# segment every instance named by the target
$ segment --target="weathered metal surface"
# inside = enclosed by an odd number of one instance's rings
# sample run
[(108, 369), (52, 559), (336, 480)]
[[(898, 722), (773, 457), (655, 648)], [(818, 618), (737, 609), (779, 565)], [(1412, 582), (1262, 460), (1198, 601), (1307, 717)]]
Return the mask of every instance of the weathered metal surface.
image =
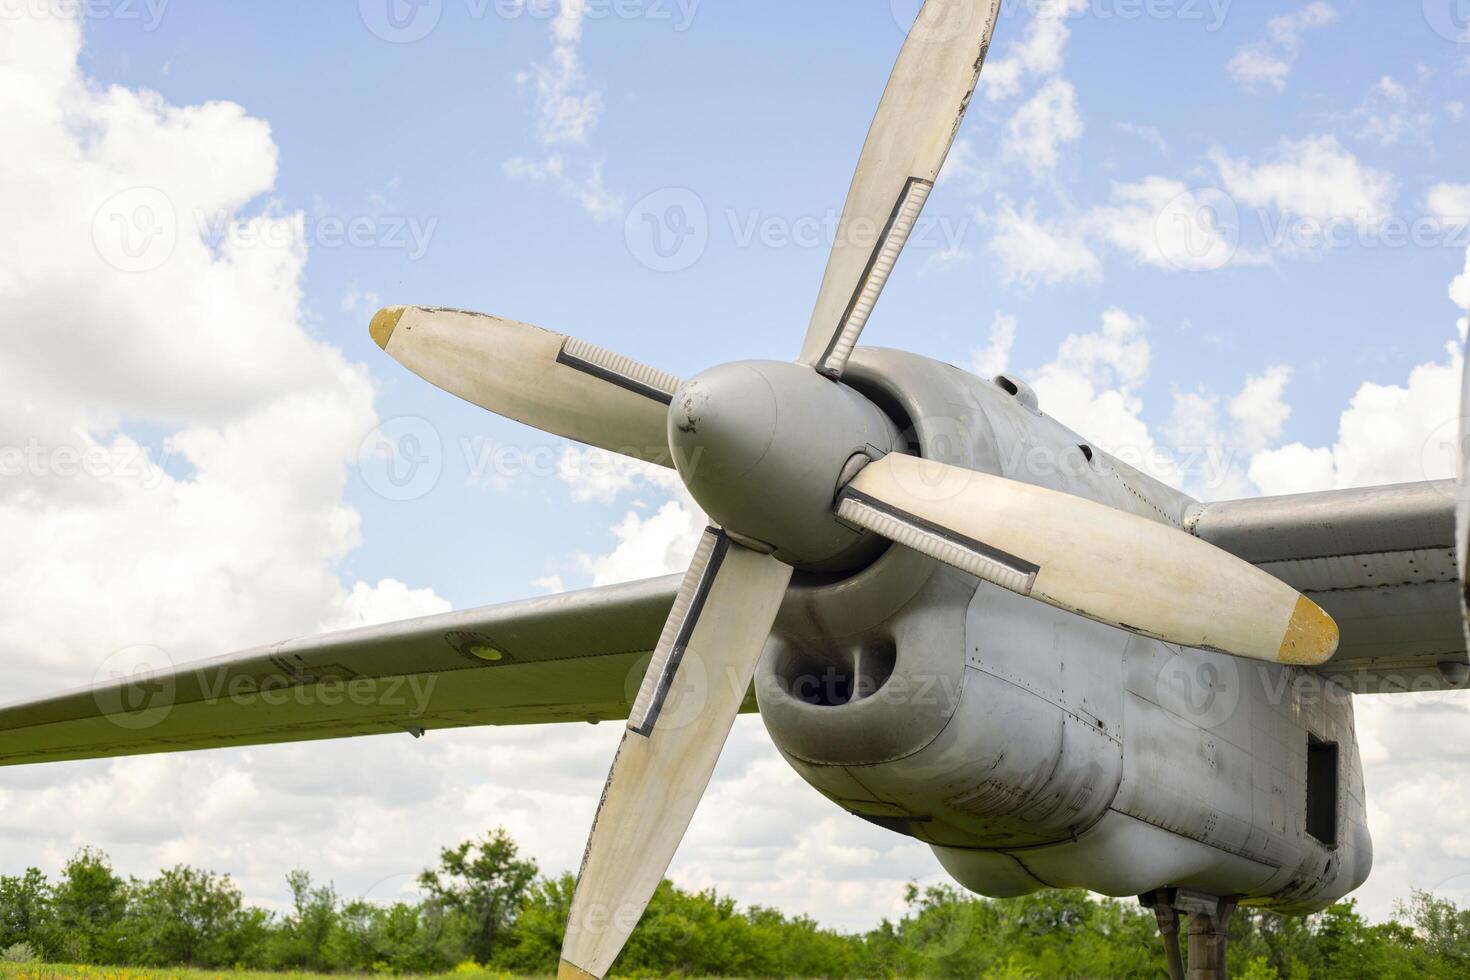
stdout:
[(1338, 682), (1359, 693), (1451, 689), (1463, 682), (1467, 654), (1455, 538), (1455, 486), (1444, 481), (1200, 505), (1192, 509), (1186, 524), (1195, 535), (1263, 568), (1313, 599), (1336, 620), (1342, 632), (1338, 652), (1321, 670)]
[(976, 86), (1001, 8), (1001, 0), (928, 0), (901, 50), (860, 155), (799, 360), (832, 378), (840, 376), (941, 170)]
[(731, 543), (723, 532), (710, 528), (689, 570), (615, 756), (593, 823), (570, 910), (561, 960), (597, 978), (607, 974), (666, 872), (707, 785), (735, 719), (792, 574), (791, 566)]
[(0, 765), (116, 756), (494, 724), (530, 724), (626, 718), (645, 665), (671, 607), (679, 580), (678, 576), (531, 600), (277, 644), (124, 679), (0, 710)]
[[(1017, 895), (1045, 887), (1080, 887), (1122, 897), (1172, 885), (1302, 912), (1324, 906), (1362, 883), (1371, 863), (1349, 694), (1312, 672), (1163, 644), (1053, 609), (941, 567), (906, 604), (832, 643), (823, 586), (809, 584), (807, 602), (788, 605), (756, 680), (763, 718), (781, 750), (809, 782), (851, 812), (931, 844), (945, 867), (966, 887), (993, 896)], [(847, 378), (887, 411), (923, 455), (1086, 497), (1174, 527), (1184, 527), (1196, 503), (1095, 449), (1009, 390), (910, 355), (860, 349)], [(843, 662), (845, 644), (860, 646), (876, 635), (894, 640), (894, 663), (886, 683), (856, 700), (814, 705), (791, 694), (800, 677)], [(1338, 846), (1329, 848), (1305, 833), (1307, 742), (1312, 735), (1339, 743)], [(887, 590), (904, 594), (906, 577), (883, 565), (892, 552), (868, 573)], [(955, 616), (963, 605), (964, 633), (955, 635)]]

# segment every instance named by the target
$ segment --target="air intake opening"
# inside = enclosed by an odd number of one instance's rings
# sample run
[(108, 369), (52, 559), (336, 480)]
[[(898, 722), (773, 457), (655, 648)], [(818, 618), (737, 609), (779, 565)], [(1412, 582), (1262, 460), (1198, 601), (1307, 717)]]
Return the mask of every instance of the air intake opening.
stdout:
[(1338, 846), (1338, 772), (1339, 748), (1337, 744), (1323, 741), (1308, 735), (1307, 775), (1306, 828), (1308, 834), (1326, 846), (1333, 847)]
[(839, 652), (816, 654), (793, 651), (782, 665), (777, 675), (784, 691), (794, 699), (817, 707), (838, 707), (862, 701), (877, 694), (891, 678), (897, 663), (896, 645), (889, 641), (882, 641)]
[(1024, 381), (1009, 375), (1001, 374), (992, 379), (994, 384), (1022, 404), (1033, 411), (1039, 411), (1039, 400), (1034, 390)]

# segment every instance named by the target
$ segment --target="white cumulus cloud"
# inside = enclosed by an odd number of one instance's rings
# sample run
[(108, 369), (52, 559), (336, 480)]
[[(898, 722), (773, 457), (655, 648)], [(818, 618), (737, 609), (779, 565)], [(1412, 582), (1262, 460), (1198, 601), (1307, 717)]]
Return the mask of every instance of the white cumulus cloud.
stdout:
[(1267, 23), (1267, 37), (1239, 48), (1228, 64), (1230, 75), (1239, 85), (1248, 90), (1272, 89), (1279, 92), (1284, 90), (1299, 53), (1302, 38), (1309, 31), (1322, 28), (1337, 22), (1339, 16), (1335, 8), (1319, 0), (1295, 12), (1273, 18)]
[(1032, 97), (1013, 114), (1007, 125), (1003, 143), (1004, 153), (1020, 160), (1036, 174), (1056, 168), (1060, 147), (1079, 140), (1083, 131), (1083, 122), (1078, 108), (1075, 86), (1059, 77), (1054, 77), (1042, 85)]
[(1403, 385), (1368, 382), (1360, 386), (1340, 420), (1337, 440), (1332, 446), (1310, 447), (1297, 443), (1257, 453), (1250, 465), (1250, 477), (1264, 494), (1278, 494), (1446, 478), (1453, 474), (1453, 438), (1447, 436), (1446, 426), (1458, 418), (1462, 362), (1457, 352), (1443, 360), (1417, 366)]
[(1066, 19), (1086, 10), (1088, 0), (1039, 0), (1029, 6), (1032, 15), (1020, 39), (1010, 45), (1002, 56), (988, 58), (981, 77), (981, 88), (990, 101), (1000, 101), (1018, 94), (1027, 75), (1045, 76), (1060, 72), (1070, 34)]
[[(376, 594), (343, 587), (334, 566), (359, 543), (359, 515), (342, 501), (349, 464), (377, 422), (369, 376), (305, 328), (300, 281), (306, 257), (300, 215), (240, 210), (272, 189), (278, 160), (268, 126), (231, 103), (173, 107), (154, 93), (93, 86), (76, 68), (81, 26), (67, 17), (7, 18), (0, 32), (0, 137), (28, 151), (0, 160), (8, 232), (0, 241), (0, 297), (14, 318), (0, 337), (0, 446), (10, 470), (0, 492), (0, 525), (10, 558), (0, 576), (0, 642), (19, 664), (42, 660), (64, 677), (82, 680), (111, 649), (149, 642), (182, 659), (206, 655), (370, 615)], [(438, 600), (417, 592), (403, 610), (439, 608)], [(236, 231), (214, 243), (206, 235), (221, 219)], [(144, 428), (160, 433), (147, 453), (135, 433)], [(149, 268), (119, 269), (142, 257)]]
[(1029, 286), (1077, 281), (1095, 281), (1102, 276), (1101, 262), (1078, 229), (1059, 224), (1049, 225), (1036, 218), (1034, 206), (1029, 205), (1020, 213), (1008, 202), (1004, 202), (994, 221), (994, 232), (988, 248), (999, 259), (1007, 280)]
[[(431, 591), (393, 581), (344, 583), (338, 567), (360, 542), (360, 516), (343, 501), (348, 473), (362, 440), (378, 426), (368, 373), (310, 332), (301, 292), (306, 253), (301, 216), (250, 205), (274, 190), (278, 155), (268, 125), (228, 101), (178, 107), (152, 92), (100, 87), (78, 70), (82, 25), (70, 17), (36, 15), (0, 18), (0, 139), (27, 150), (0, 158), (0, 200), (6, 202), (6, 234), (0, 237), (0, 299), (12, 316), (0, 337), (0, 525), (8, 559), (0, 573), (0, 647), (10, 700), (88, 683), (113, 650), (147, 644), (175, 663), (336, 627), (442, 611), (449, 605)], [(409, 824), (373, 816), (422, 798), (435, 779), (400, 757), (390, 781), (370, 772), (363, 749), (313, 746), (53, 765), (9, 772), (0, 789), (8, 829), (0, 854), (7, 870), (35, 864), (52, 871), (82, 842), (105, 846), (125, 873), (153, 874), (162, 862), (191, 861), (233, 870), (253, 898), (280, 895), (282, 871), (293, 863), (346, 870), (371, 865), (396, 834), (389, 828), (368, 848), (353, 828)], [(302, 833), (300, 806), (336, 795), (310, 832)], [(336, 805), (364, 794), (366, 781), (382, 798), (337, 812)]]
[(1055, 359), (1038, 370), (1031, 381), (1043, 410), (1111, 454), (1153, 476), (1177, 485), (1181, 476), (1156, 441), (1143, 417), (1144, 403), (1137, 390), (1146, 381), (1152, 357), (1144, 320), (1115, 307), (1104, 312), (1100, 331), (1069, 335), (1060, 345)]
[[(502, 165), (507, 177), (548, 184), (579, 205), (597, 221), (605, 221), (623, 211), (623, 198), (605, 187), (601, 161), (588, 156), (585, 148), (601, 116), (605, 104), (602, 92), (588, 83), (580, 55), (589, 0), (553, 0), (558, 5), (549, 25), (551, 44), (549, 59), (515, 75), (516, 83), (533, 94), (537, 137), (543, 154), (538, 157), (514, 156)], [(517, 0), (523, 7), (527, 0)]]
[(1427, 197), (1427, 205), (1431, 214), (1438, 220), (1450, 224), (1461, 224), (1470, 223), (1470, 184), (1459, 184), (1444, 182), (1431, 187)]
[(1181, 182), (1161, 177), (1149, 177), (1135, 183), (1117, 183), (1112, 188), (1112, 203), (1090, 209), (1083, 224), (1088, 233), (1146, 264), (1168, 270), (1210, 271), (1224, 267), (1236, 258), (1239, 245), (1238, 214), (1233, 214), (1231, 205), (1217, 194), (1189, 187)]
[(1253, 207), (1268, 208), (1322, 222), (1347, 220), (1365, 228), (1375, 226), (1391, 215), (1398, 187), (1393, 175), (1363, 164), (1331, 135), (1281, 141), (1275, 159), (1255, 165), (1246, 159), (1234, 159), (1217, 150), (1213, 155), (1225, 190), (1240, 203)]
[(978, 376), (984, 378), (992, 378), (1006, 371), (1017, 334), (1018, 321), (1015, 316), (997, 312), (990, 328), (987, 345), (974, 353), (972, 360), (972, 370)]

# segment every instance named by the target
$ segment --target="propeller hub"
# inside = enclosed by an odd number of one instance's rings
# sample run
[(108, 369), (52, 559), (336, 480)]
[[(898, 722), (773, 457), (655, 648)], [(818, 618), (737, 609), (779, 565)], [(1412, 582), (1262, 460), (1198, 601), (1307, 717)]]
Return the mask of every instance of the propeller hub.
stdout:
[(882, 544), (834, 518), (833, 504), (841, 480), (852, 475), (851, 461), (858, 456), (878, 457), (893, 450), (898, 440), (896, 427), (878, 408), (851, 388), (818, 375), (810, 367), (784, 362), (748, 361), (720, 365), (680, 385), (670, 406), (668, 433), (677, 468), (692, 495), (712, 519), (746, 542), (767, 548), (778, 558), (794, 566), (820, 571), (849, 569), (867, 561)]

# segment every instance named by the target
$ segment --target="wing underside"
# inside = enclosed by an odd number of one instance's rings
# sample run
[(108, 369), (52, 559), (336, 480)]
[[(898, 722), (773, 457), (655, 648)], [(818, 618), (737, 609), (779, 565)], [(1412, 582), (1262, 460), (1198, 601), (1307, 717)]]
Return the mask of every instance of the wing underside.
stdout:
[(0, 766), (391, 733), (412, 733), (467, 726), (624, 720), (680, 584), (678, 576), (512, 603), (272, 645), (151, 673), (107, 679), (92, 688), (0, 708)]
[[(674, 576), (285, 642), (143, 675), (107, 679), (92, 688), (0, 708), (0, 766), (391, 733), (412, 734), (455, 727), (625, 720), (680, 583)], [(1360, 694), (1460, 688), (1470, 679), (1455, 543), (1453, 484), (1425, 483), (1199, 505), (1186, 523), (1192, 533), (1272, 573), (1322, 606), (1342, 627), (1342, 645), (1321, 671)]]
[(1455, 536), (1455, 485), (1448, 481), (1255, 499), (1200, 505), (1186, 523), (1194, 534), (1272, 573), (1323, 607), (1341, 627), (1340, 649), (1320, 671), (1359, 693), (1446, 690), (1463, 686), (1470, 677)]

